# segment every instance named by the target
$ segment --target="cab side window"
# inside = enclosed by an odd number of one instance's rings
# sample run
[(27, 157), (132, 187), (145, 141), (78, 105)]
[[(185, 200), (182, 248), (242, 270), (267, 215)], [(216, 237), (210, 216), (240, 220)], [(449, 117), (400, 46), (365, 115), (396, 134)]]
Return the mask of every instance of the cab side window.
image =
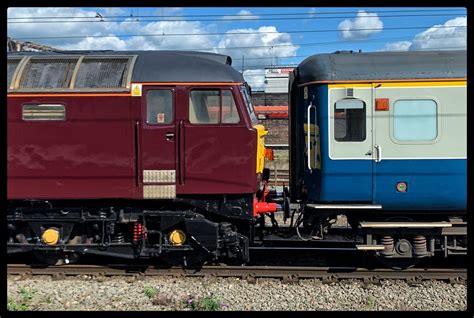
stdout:
[(168, 124), (172, 123), (173, 119), (173, 105), (172, 90), (167, 90), (163, 89), (161, 90), (149, 90), (147, 93), (147, 124), (151, 125)]
[(193, 124), (228, 124), (241, 122), (231, 90), (193, 90), (190, 92), (189, 105), (189, 121)]
[(354, 99), (344, 99), (336, 102), (334, 106), (334, 137), (336, 141), (343, 142), (358, 142), (366, 140), (366, 105), (362, 100)]
[(222, 93), (222, 123), (236, 123), (240, 122), (240, 118), (237, 109), (232, 93), (230, 90), (223, 90)]

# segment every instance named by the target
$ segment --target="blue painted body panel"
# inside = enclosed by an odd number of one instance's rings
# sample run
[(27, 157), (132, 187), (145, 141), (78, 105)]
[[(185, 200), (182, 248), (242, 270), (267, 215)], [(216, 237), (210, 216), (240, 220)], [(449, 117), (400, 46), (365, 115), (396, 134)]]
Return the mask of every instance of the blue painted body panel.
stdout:
[[(467, 208), (467, 160), (463, 159), (411, 159), (406, 160), (384, 160), (374, 165), (374, 203), (382, 205), (384, 209), (405, 209), (422, 210), (426, 209), (435, 210), (439, 209), (446, 210), (461, 210)], [(407, 190), (405, 193), (397, 192), (396, 187), (397, 182), (407, 182)]]
[[(314, 202), (327, 202), (356, 203), (365, 202), (382, 205), (383, 209), (392, 210), (462, 210), (467, 208), (467, 159), (414, 159), (386, 160), (376, 163), (372, 160), (333, 160), (329, 158), (328, 139), (328, 86), (324, 85), (310, 85), (308, 94), (315, 95), (314, 101), (318, 106), (318, 124), (320, 128), (321, 158), (321, 171), (317, 170), (310, 174), (309, 169), (305, 170), (305, 182), (307, 186), (309, 199)], [(397, 182), (406, 182), (408, 186), (405, 193), (396, 192), (396, 186)]]

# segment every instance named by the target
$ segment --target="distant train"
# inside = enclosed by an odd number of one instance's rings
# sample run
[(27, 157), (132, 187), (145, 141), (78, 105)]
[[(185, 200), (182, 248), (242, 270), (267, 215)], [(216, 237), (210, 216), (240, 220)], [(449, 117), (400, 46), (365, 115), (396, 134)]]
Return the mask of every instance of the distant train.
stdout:
[[(211, 53), (167, 51), (72, 51), (65, 53), (9, 53), (7, 66), (8, 110), (8, 235), (7, 254), (32, 252), (45, 263), (59, 264), (72, 262), (87, 254), (134, 259), (158, 257), (171, 264), (187, 264), (216, 260), (249, 261), (251, 247), (265, 248), (266, 237), (280, 233), (273, 212), (283, 208), (286, 217), (298, 215), (296, 222), (290, 226), (296, 240), (323, 240), (338, 214), (346, 214), (355, 235), (354, 248), (374, 252), (390, 266), (398, 266), (441, 253), (445, 255), (466, 253), (466, 52), (442, 52), (326, 54), (313, 56), (302, 62), (290, 76), (290, 185), (281, 199), (268, 186), (269, 170), (264, 168), (264, 159), (269, 152), (264, 145), (265, 128), (258, 122), (250, 98), (250, 91), (241, 74), (232, 68), (230, 57)], [(264, 220), (269, 217), (274, 225), (269, 229)]]

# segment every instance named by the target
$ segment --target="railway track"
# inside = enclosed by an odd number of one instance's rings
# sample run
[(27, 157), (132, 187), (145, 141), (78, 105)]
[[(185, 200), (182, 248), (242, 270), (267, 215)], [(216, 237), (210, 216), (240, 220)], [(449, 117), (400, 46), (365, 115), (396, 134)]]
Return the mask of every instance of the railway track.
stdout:
[(382, 280), (404, 280), (408, 283), (413, 283), (417, 284), (427, 280), (441, 280), (454, 284), (465, 283), (467, 278), (467, 270), (463, 268), (447, 268), (437, 269), (415, 268), (400, 271), (388, 269), (374, 269), (339, 267), (299, 267), (277, 266), (204, 266), (198, 269), (184, 269), (179, 267), (163, 268), (156, 268), (140, 266), (120, 265), (80, 265), (76, 264), (59, 266), (51, 266), (42, 268), (23, 264), (8, 264), (7, 275), (20, 275), (26, 278), (39, 275), (47, 275), (59, 280), (68, 276), (76, 276), (85, 275), (99, 277), (122, 276), (130, 276), (137, 279), (149, 276), (194, 277), (236, 277), (244, 279), (252, 283), (259, 278), (267, 278), (280, 279), (285, 283), (297, 282), (301, 279), (320, 279), (325, 283), (331, 283), (346, 279), (352, 279), (361, 280), (365, 283), (378, 283)]

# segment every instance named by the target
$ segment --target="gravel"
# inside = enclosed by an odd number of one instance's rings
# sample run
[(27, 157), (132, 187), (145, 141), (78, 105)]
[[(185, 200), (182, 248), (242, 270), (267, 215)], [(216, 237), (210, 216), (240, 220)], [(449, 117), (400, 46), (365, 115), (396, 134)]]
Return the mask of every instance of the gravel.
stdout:
[(144, 277), (136, 279), (121, 277), (100, 278), (88, 276), (83, 276), (55, 280), (48, 276), (37, 276), (23, 279), (18, 276), (8, 276), (8, 306), (17, 310), (22, 303), (22, 310), (179, 310), (197, 310), (199, 306), (192, 307), (190, 303), (199, 304), (210, 303), (215, 307), (203, 307), (221, 310), (339, 310), (394, 310), (401, 311), (424, 310), (467, 310), (467, 289), (465, 285), (457, 284), (452, 285), (441, 281), (426, 281), (415, 286), (409, 285), (403, 281), (393, 280), (381, 281), (380, 285), (367, 284), (354, 280), (345, 280), (331, 284), (325, 284), (316, 279), (301, 280), (297, 283), (287, 284), (279, 280), (259, 279), (254, 284), (237, 278), (198, 278)]

